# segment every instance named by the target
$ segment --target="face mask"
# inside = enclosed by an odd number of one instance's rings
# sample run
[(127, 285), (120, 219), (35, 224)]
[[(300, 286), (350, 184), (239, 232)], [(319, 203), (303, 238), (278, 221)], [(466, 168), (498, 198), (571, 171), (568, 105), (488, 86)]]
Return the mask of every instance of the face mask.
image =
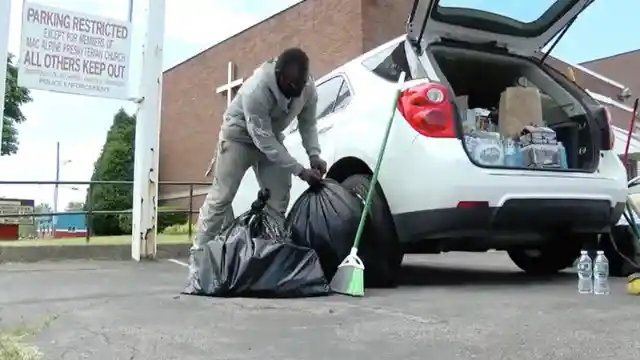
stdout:
[(280, 70), (276, 69), (276, 74), (279, 80), (278, 82), (278, 86), (283, 95), (288, 98), (295, 98), (300, 97), (306, 85), (308, 77), (308, 69), (304, 67), (290, 67)]
[(299, 82), (286, 82), (282, 93), (287, 97), (292, 98), (300, 97), (301, 94), (302, 96), (302, 91), (304, 88), (304, 84)]
[(298, 81), (300, 80), (293, 81), (289, 81), (285, 79), (281, 79), (283, 80), (279, 82), (279, 88), (285, 97), (290, 98), (295, 98), (300, 97), (305, 86), (305, 81)]

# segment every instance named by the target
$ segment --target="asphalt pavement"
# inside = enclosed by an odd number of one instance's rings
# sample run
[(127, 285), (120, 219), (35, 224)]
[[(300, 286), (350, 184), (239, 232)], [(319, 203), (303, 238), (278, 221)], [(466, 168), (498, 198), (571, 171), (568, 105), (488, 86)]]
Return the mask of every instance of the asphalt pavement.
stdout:
[(568, 273), (550, 279), (532, 278), (520, 272), (503, 253), (457, 254), (408, 257), (403, 270), (403, 285), (397, 289), (368, 291), (365, 298), (358, 299), (337, 295), (320, 298), (288, 300), (251, 299), (219, 299), (179, 295), (186, 281), (186, 268), (174, 262), (164, 261), (149, 263), (94, 261), (0, 265), (0, 327), (6, 331), (17, 328), (29, 328), (36, 334), (27, 340), (39, 347), (48, 359), (67, 359), (128, 360), (132, 359), (283, 360), (411, 359), (448, 360), (466, 359), (509, 360), (640, 359), (640, 298), (625, 295), (623, 279), (614, 279), (610, 296), (578, 295), (576, 275)]

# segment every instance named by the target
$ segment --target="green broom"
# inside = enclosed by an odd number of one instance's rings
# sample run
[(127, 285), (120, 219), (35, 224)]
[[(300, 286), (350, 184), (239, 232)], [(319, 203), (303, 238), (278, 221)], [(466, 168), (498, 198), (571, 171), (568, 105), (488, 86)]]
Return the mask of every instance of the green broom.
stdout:
[(333, 292), (341, 294), (359, 297), (364, 297), (364, 265), (358, 254), (358, 247), (361, 239), (371, 203), (373, 193), (376, 186), (379, 171), (390, 133), (398, 101), (405, 79), (405, 72), (401, 72), (394, 98), (392, 110), (379, 152), (376, 165), (374, 170), (357, 231), (350, 253), (342, 262), (339, 266), (332, 280), (330, 285)]

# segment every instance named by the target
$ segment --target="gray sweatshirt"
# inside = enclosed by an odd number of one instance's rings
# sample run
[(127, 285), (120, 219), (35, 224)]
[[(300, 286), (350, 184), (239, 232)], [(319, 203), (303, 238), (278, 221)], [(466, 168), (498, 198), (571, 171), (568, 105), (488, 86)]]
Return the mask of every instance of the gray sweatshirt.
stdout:
[(317, 94), (315, 84), (311, 78), (300, 97), (291, 99), (284, 97), (277, 86), (275, 74), (275, 61), (269, 61), (258, 68), (243, 84), (225, 112), (220, 134), (220, 139), (252, 143), (270, 160), (295, 175), (299, 174), (304, 168), (298, 161), (291, 156), (283, 144), (284, 136), (281, 132), (297, 117), (299, 131), (303, 146), (309, 156), (321, 154), (316, 126), (316, 116)]

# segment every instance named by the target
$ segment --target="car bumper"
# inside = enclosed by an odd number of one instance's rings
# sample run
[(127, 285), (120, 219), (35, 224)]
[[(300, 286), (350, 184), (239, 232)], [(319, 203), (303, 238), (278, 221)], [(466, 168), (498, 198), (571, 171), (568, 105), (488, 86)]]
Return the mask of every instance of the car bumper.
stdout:
[(600, 233), (608, 231), (612, 224), (616, 223), (624, 210), (625, 203), (618, 203), (613, 208), (608, 200), (575, 199), (514, 199), (506, 201), (501, 207), (451, 208), (404, 213), (393, 215), (400, 241), (407, 243), (432, 239), (501, 237), (514, 238), (527, 234), (545, 234), (562, 231), (581, 233)]

